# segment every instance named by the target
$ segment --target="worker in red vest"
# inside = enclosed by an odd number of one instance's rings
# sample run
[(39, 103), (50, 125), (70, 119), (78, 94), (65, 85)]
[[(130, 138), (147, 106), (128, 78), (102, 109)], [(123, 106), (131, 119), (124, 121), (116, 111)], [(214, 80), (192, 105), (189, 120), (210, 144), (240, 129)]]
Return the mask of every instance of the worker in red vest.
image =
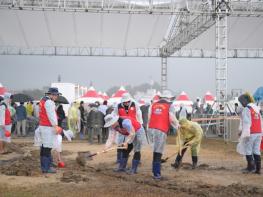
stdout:
[(12, 126), (11, 113), (9, 109), (9, 106), (11, 102), (12, 96), (10, 93), (6, 93), (5, 92), (4, 97), (0, 97), (0, 154), (4, 154), (5, 152), (5, 144), (6, 142), (9, 143), (11, 142), (11, 128)]
[(129, 174), (133, 174), (137, 173), (137, 169), (141, 159), (141, 154), (140, 152), (143, 145), (147, 144), (147, 141), (144, 129), (140, 123), (136, 120), (133, 118), (125, 116), (118, 116), (113, 113), (108, 115), (105, 118), (105, 123), (104, 128), (110, 127), (109, 130), (109, 136), (105, 146), (105, 149), (109, 149), (115, 140), (117, 132), (118, 133), (125, 137), (123, 139), (121, 145), (127, 148), (125, 149), (120, 149), (121, 151), (122, 156), (118, 165), (117, 172), (125, 172), (128, 159), (130, 153), (134, 148), (134, 154), (132, 162), (132, 167), (130, 171), (129, 170)]
[(160, 100), (152, 104), (149, 111), (148, 135), (148, 139), (153, 148), (153, 159), (152, 166), (153, 178), (158, 180), (161, 179), (161, 158), (164, 151), (164, 149), (167, 137), (167, 134), (169, 130), (171, 124), (175, 129), (179, 129), (179, 125), (178, 121), (175, 116), (175, 109), (172, 104), (171, 102), (171, 98), (174, 98), (173, 97), (170, 91), (166, 90), (160, 95)]
[[(125, 93), (122, 95), (121, 104), (120, 102), (114, 110), (115, 114), (119, 116), (123, 116), (130, 117), (136, 120), (141, 124), (143, 123), (142, 117), (142, 113), (138, 104), (133, 101), (129, 93)], [(117, 139), (117, 143), (120, 144), (123, 142), (124, 137), (122, 134), (118, 133), (116, 137)], [(117, 150), (117, 163), (119, 163), (121, 159), (122, 155), (122, 151), (121, 150)]]
[(46, 96), (41, 99), (39, 105), (39, 127), (41, 146), (40, 151), (40, 155), (41, 169), (43, 173), (56, 173), (55, 168), (54, 170), (51, 166), (52, 162), (51, 150), (55, 147), (56, 135), (61, 133), (62, 132), (62, 128), (58, 126), (58, 118), (56, 113), (56, 109), (55, 102), (60, 94), (57, 88), (49, 88), (48, 93), (47, 91)]
[(240, 134), (241, 139), (244, 143), (245, 152), (246, 156), (247, 164), (247, 168), (243, 170), (246, 174), (247, 173), (255, 172), (256, 174), (260, 174), (261, 168), (261, 163), (260, 148), (262, 137), (262, 129), (261, 116), (259, 107), (254, 104), (254, 100), (252, 96), (248, 93), (245, 93), (238, 98), (239, 102), (241, 103), (244, 108), (241, 115), (240, 128), (241, 131)]

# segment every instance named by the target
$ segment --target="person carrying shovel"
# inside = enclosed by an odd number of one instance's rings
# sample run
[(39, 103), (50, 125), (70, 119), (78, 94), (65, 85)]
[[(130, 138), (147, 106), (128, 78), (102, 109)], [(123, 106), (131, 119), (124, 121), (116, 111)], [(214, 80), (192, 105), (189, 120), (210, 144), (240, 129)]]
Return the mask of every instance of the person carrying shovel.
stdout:
[(192, 161), (192, 168), (195, 169), (197, 165), (198, 159), (198, 155), (200, 148), (201, 143), (203, 135), (203, 131), (201, 127), (198, 123), (190, 121), (184, 118), (179, 121), (180, 127), (180, 129), (178, 133), (179, 140), (179, 144), (180, 143), (184, 145), (182, 150), (179, 150), (179, 153), (178, 153), (174, 163), (170, 165), (176, 169), (178, 169), (180, 167), (182, 160), (183, 157), (188, 147), (191, 147)]
[[(142, 113), (139, 106), (136, 102), (134, 102), (130, 94), (128, 93), (124, 93), (122, 96), (121, 101), (114, 110), (114, 113), (119, 116), (131, 117), (132, 118), (136, 120), (141, 124), (143, 123), (142, 117)], [(117, 152), (117, 163), (119, 163), (121, 161), (122, 155), (123, 150), (118, 149)], [(122, 135), (118, 133), (116, 136), (117, 141), (119, 141), (116, 143), (121, 143), (123, 139), (122, 140), (123, 136)]]
[(109, 114), (103, 119), (105, 119), (105, 123), (104, 127), (110, 127), (109, 132), (110, 132), (105, 146), (105, 150), (109, 149), (112, 145), (116, 138), (117, 133), (121, 135), (122, 137), (122, 142), (121, 146), (126, 147), (126, 149), (122, 149), (122, 156), (120, 161), (116, 170), (116, 172), (127, 172), (126, 167), (128, 160), (129, 155), (133, 148), (134, 150), (134, 154), (132, 162), (132, 167), (130, 171), (127, 173), (132, 174), (133, 174), (137, 173), (137, 169), (141, 158), (141, 153), (140, 153), (142, 146), (146, 144), (148, 142), (147, 141), (144, 129), (140, 123), (136, 120), (134, 118), (123, 116), (119, 116), (114, 113), (110, 114)]
[(149, 143), (150, 143), (153, 149), (153, 159), (152, 166), (153, 178), (157, 180), (161, 179), (161, 158), (164, 151), (164, 149), (167, 137), (167, 134), (169, 130), (171, 124), (175, 129), (179, 129), (179, 125), (178, 121), (175, 116), (175, 109), (170, 102), (173, 97), (170, 91), (166, 90), (165, 90), (160, 97), (160, 100), (152, 104), (152, 105), (149, 110), (148, 136)]

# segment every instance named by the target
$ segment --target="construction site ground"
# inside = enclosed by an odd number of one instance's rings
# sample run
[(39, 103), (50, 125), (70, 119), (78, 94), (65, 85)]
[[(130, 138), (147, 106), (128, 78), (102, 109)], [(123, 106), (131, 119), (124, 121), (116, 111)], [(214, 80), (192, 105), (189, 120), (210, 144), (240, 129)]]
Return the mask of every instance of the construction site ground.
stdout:
[[(142, 160), (138, 170), (138, 174), (133, 175), (129, 175), (125, 173), (117, 173), (113, 171), (116, 167), (116, 151), (106, 153), (95, 156), (93, 160), (87, 162), (85, 166), (80, 165), (76, 160), (78, 151), (87, 151), (96, 152), (102, 150), (105, 146), (96, 144), (91, 145), (84, 141), (76, 140), (72, 142), (64, 142), (62, 156), (66, 166), (62, 169), (58, 169), (56, 174), (42, 174), (40, 170), (39, 153), (39, 148), (33, 146), (33, 138), (27, 138), (23, 139), (13, 139), (12, 143), (8, 145), (8, 154), (0, 155), (0, 197), (19, 196), (19, 197), (42, 196), (101, 196), (105, 197), (118, 196), (148, 197), (153, 196), (223, 196), (263, 196), (263, 175), (249, 174), (242, 174), (241, 169), (247, 166), (245, 159), (236, 152), (236, 143), (226, 143), (222, 140), (208, 139), (204, 139), (200, 153), (198, 167), (193, 170), (191, 166), (191, 158), (190, 151), (187, 152), (183, 160), (183, 164), (179, 170), (172, 168), (170, 164), (174, 162), (175, 156), (162, 165), (162, 172), (163, 180), (157, 181), (152, 178), (152, 171), (151, 167), (152, 159), (152, 152), (150, 147), (145, 147), (142, 151)], [(174, 137), (169, 137), (165, 153), (163, 158), (171, 155), (175, 152)], [(132, 153), (128, 165), (131, 166)]]

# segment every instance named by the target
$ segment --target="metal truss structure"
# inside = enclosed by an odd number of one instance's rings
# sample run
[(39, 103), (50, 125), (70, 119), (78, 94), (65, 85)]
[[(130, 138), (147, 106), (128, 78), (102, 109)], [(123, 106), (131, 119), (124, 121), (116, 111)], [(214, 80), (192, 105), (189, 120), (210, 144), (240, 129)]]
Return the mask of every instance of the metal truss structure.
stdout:
[[(227, 17), (263, 17), (263, 1), (259, 0), (189, 0), (182, 1), (180, 0), (142, 0), (138, 1), (132, 0), (0, 0), (0, 9), (22, 10), (33, 11), (85, 12), (91, 13), (124, 14), (164, 15), (171, 15), (171, 20), (167, 35), (164, 40), (159, 49), (144, 48), (138, 49), (118, 49), (86, 47), (67, 47), (61, 46), (39, 47), (33, 48), (27, 47), (5, 46), (0, 46), (0, 55), (53, 55), (76, 56), (92, 56), (143, 57), (162, 57), (161, 66), (161, 78), (162, 90), (167, 89), (167, 57), (207, 57), (216, 59), (216, 95), (219, 101), (225, 102), (227, 91), (227, 58), (262, 58), (262, 49), (228, 49), (227, 44), (227, 30), (228, 32), (227, 21)], [(200, 49), (185, 50), (184, 47), (194, 39), (213, 26), (216, 28), (216, 51), (208, 51)]]
[[(160, 58), (161, 56), (159, 48), (155, 48), (149, 49), (151, 48), (141, 49), (142, 48), (126, 50), (122, 49), (103, 48), (81, 47), (40, 47), (28, 48), (24, 47), (4, 46), (0, 46), (0, 55), (19, 55), (42, 56), (80, 56), (115, 57), (137, 57)], [(213, 50), (193, 49), (180, 49), (168, 57), (171, 58), (215, 58), (217, 53)], [(228, 49), (227, 58), (263, 58), (263, 49)]]
[[(183, 13), (189, 15), (208, 14), (212, 14), (214, 10), (213, 6), (216, 0), (187, 0), (183, 1), (177, 0), (164, 0), (160, 1), (156, 0), (138, 0), (140, 1), (132, 0), (0, 0), (0, 9), (36, 10), (34, 11), (52, 11), (75, 12), (87, 12), (102, 13), (137, 14), (146, 14), (169, 15), (179, 15)], [(231, 9), (233, 11), (232, 16), (258, 16), (262, 15), (263, 6), (262, 1), (258, 0), (231, 0)], [(230, 1), (230, 0), (226, 0), (226, 2)]]

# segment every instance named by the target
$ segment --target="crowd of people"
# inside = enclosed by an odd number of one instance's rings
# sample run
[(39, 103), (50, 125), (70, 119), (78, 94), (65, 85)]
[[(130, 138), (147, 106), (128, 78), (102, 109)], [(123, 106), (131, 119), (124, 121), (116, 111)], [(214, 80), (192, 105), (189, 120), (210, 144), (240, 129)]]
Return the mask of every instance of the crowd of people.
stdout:
[[(89, 144), (93, 144), (95, 139), (100, 144), (105, 143), (104, 151), (108, 150), (115, 143), (117, 146), (116, 160), (117, 164), (116, 172), (126, 172), (129, 174), (136, 174), (138, 171), (138, 166), (143, 160), (141, 152), (144, 148), (144, 146), (149, 144), (152, 148), (153, 155), (152, 162), (152, 171), (154, 179), (159, 180), (162, 178), (161, 171), (162, 158), (165, 148), (167, 137), (172, 128), (177, 137), (177, 141), (179, 148), (175, 161), (171, 166), (177, 169), (181, 166), (183, 157), (187, 149), (191, 149), (192, 161), (192, 168), (196, 169), (203, 134), (203, 130), (199, 124), (191, 120), (186, 112), (182, 113), (183, 105), (178, 113), (172, 103), (173, 96), (169, 90), (163, 91), (158, 101), (140, 107), (132, 98), (128, 93), (123, 94), (121, 102), (116, 105), (109, 107), (106, 100), (101, 104), (97, 102), (87, 105), (83, 102), (76, 102), (72, 103), (66, 116), (62, 105), (56, 102), (60, 94), (58, 88), (50, 88), (45, 95), (35, 106), (30, 101), (25, 107), (23, 103), (16, 107), (12, 104), (12, 96), (7, 94), (0, 98), (0, 154), (4, 154), (5, 150), (4, 145), (11, 141), (12, 122), (15, 116), (16, 128), (16, 134), (19, 136), (26, 136), (25, 122), (28, 117), (35, 116), (38, 120), (38, 127), (35, 133), (35, 142), (40, 148), (40, 162), (42, 173), (55, 173), (56, 171), (53, 167), (52, 149), (56, 150), (58, 159), (57, 159), (59, 166), (64, 165), (60, 155), (62, 144), (62, 137), (64, 136), (70, 141), (74, 136), (78, 136), (80, 140), (88, 140)], [(246, 156), (247, 162), (247, 168), (243, 171), (249, 173), (254, 172), (260, 175), (261, 165), (261, 159), (260, 155), (262, 134), (261, 114), (259, 108), (254, 103), (253, 97), (247, 93), (240, 96), (239, 100), (242, 106), (240, 126), (240, 142), (238, 145), (238, 152)], [(133, 150), (132, 164), (131, 169), (127, 170), (127, 164), (131, 151)], [(194, 113), (199, 113), (198, 105), (194, 106)]]

